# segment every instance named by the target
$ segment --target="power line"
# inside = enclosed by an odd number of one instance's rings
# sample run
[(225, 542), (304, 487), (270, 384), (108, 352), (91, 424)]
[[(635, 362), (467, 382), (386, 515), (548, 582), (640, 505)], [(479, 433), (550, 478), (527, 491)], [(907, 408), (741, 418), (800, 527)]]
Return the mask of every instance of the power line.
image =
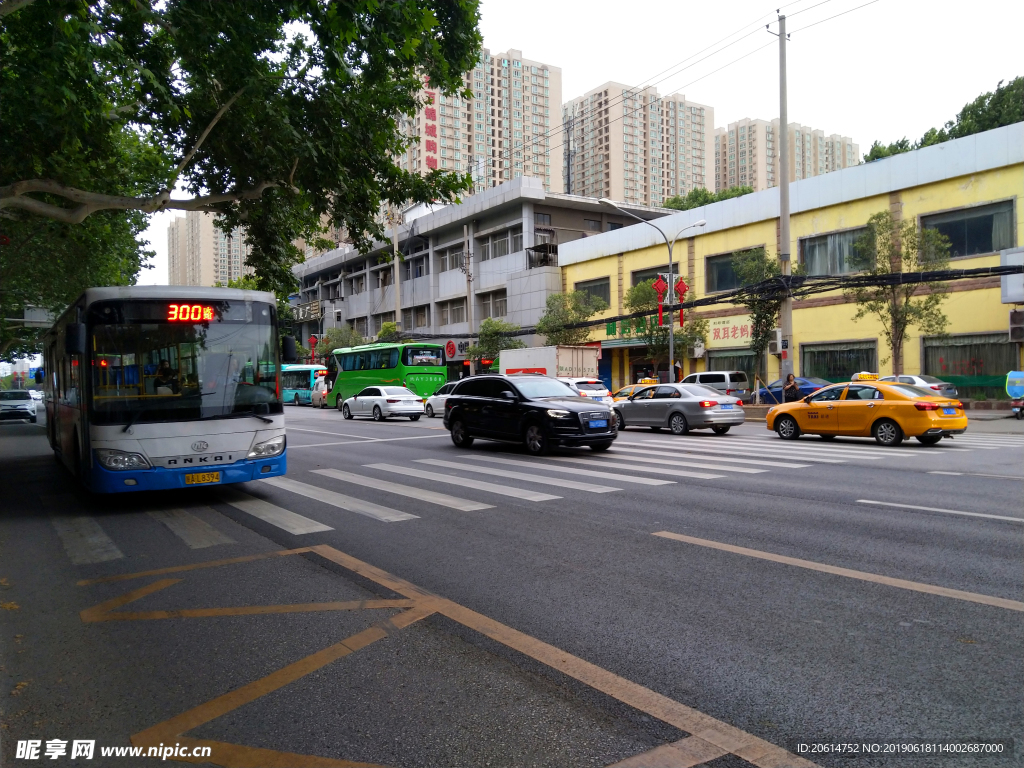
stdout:
[(798, 32), (839, 17), (860, 9), (872, 4), (879, 2), (879, 0), (869, 0), (871, 1), (821, 20), (807, 25), (791, 32), (790, 35)]

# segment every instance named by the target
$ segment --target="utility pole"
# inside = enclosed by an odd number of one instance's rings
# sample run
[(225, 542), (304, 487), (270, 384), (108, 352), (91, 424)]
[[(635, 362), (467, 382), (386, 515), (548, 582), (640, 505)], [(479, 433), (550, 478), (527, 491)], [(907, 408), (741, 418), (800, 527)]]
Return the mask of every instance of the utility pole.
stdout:
[[(466, 276), (467, 306), (467, 315), (469, 332), (473, 335), (474, 323), (475, 307), (473, 287), (472, 254), (470, 250), (470, 240), (468, 226), (464, 224), (463, 270)], [(476, 363), (470, 358), (470, 376), (475, 375), (476, 371)]]
[(394, 262), (393, 283), (394, 303), (395, 325), (399, 333), (403, 332), (402, 322), (401, 301), (400, 278), (399, 250), (398, 241), (398, 229), (399, 221), (401, 217), (398, 211), (394, 209), (392, 216), (393, 260)]
[[(779, 187), (780, 241), (779, 248), (779, 258), (781, 271), (784, 276), (791, 275), (790, 232), (789, 144), (788, 122), (786, 48), (787, 39), (786, 26), (786, 16), (779, 14), (779, 24), (780, 108), (780, 135), (776, 137), (779, 147), (780, 172), (778, 181)], [(780, 314), (780, 321), (783, 343), (780, 361), (780, 376), (784, 379), (794, 371), (792, 356), (793, 346), (793, 333), (792, 320), (793, 300), (788, 295), (783, 302)]]

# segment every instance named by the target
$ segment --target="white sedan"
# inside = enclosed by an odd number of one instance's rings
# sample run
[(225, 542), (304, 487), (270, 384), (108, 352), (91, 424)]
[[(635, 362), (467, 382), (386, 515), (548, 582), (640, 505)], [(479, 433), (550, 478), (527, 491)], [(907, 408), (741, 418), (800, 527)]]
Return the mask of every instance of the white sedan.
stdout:
[(342, 411), (345, 419), (351, 419), (357, 416), (371, 417), (376, 421), (382, 421), (390, 416), (404, 416), (413, 421), (418, 420), (424, 411), (423, 401), (421, 397), (405, 387), (387, 386), (368, 387), (344, 401)]
[(558, 380), (568, 385), (578, 396), (587, 398), (604, 403), (610, 406), (615, 402), (611, 393), (600, 379), (583, 378), (559, 377)]
[(437, 413), (443, 414), (445, 401), (452, 392), (458, 382), (450, 382), (445, 384), (426, 400), (426, 404), (425, 411), (428, 418), (434, 418)]

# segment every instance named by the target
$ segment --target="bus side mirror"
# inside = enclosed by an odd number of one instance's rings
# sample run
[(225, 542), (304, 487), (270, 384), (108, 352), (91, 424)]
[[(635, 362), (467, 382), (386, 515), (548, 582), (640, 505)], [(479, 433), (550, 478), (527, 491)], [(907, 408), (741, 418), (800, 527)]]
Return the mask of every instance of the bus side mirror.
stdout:
[(84, 323), (70, 323), (66, 326), (65, 335), (65, 354), (85, 354), (87, 350), (87, 344), (86, 327)]
[(297, 362), (297, 348), (295, 336), (283, 336), (281, 339), (281, 354), (282, 362), (286, 364), (291, 364)]

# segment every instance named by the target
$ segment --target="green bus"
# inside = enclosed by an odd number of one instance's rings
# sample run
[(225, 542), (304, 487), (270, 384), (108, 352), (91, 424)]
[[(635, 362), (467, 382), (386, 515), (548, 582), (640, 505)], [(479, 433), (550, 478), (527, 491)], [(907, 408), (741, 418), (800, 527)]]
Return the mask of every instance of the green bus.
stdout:
[(423, 398), (429, 397), (447, 381), (447, 369), (444, 349), (442, 345), (419, 342), (370, 344), (333, 350), (327, 361), (327, 380), (334, 383), (327, 399), (328, 406), (341, 409), (344, 400), (357, 394), (368, 386), (404, 386)]

